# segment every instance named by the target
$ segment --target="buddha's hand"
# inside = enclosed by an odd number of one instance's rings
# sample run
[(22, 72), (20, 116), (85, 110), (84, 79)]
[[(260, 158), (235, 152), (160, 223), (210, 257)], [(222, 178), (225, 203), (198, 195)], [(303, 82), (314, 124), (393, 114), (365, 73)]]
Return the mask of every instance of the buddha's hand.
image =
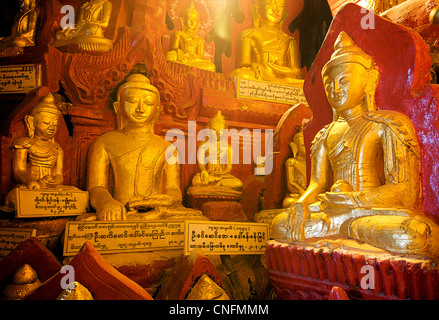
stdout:
[(30, 180), (27, 184), (27, 188), (32, 189), (40, 189), (42, 188), (42, 184), (39, 181), (35, 180)]
[(287, 220), (287, 224), (286, 228), (287, 228), (288, 239), (294, 241), (305, 241), (305, 222), (309, 215), (309, 211), (308, 206), (300, 202), (297, 202), (290, 207), (290, 214)]
[(202, 171), (200, 174), (200, 180), (202, 184), (206, 184), (206, 186), (209, 182), (209, 173), (206, 171)]
[(126, 210), (124, 206), (119, 201), (115, 200), (111, 200), (106, 202), (102, 205), (102, 207), (97, 210), (97, 216), (98, 220), (127, 220)]
[(363, 206), (359, 198), (362, 193), (360, 192), (326, 192), (326, 193), (319, 195), (319, 199), (324, 202), (326, 207), (343, 208), (354, 208)]
[(149, 206), (153, 208), (163, 206), (168, 206), (172, 205), (175, 201), (174, 197), (171, 196), (167, 194), (154, 194), (156, 195), (151, 195), (144, 198), (142, 201), (143, 202)]

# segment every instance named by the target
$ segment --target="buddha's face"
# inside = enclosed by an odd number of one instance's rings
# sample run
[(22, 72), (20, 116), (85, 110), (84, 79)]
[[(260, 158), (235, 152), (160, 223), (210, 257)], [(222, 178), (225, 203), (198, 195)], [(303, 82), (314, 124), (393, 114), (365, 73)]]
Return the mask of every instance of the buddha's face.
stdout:
[(285, 2), (285, 0), (261, 0), (259, 5), (260, 7), (261, 12), (260, 12), (263, 17), (269, 21), (274, 23), (278, 23), (282, 20), (284, 12)]
[(350, 109), (362, 103), (365, 95), (365, 89), (367, 82), (367, 71), (363, 66), (357, 63), (342, 63), (331, 68), (324, 74), (323, 79), (326, 94), (328, 101), (333, 109), (339, 112)]
[(129, 88), (121, 92), (120, 100), (122, 109), (123, 108), (128, 119), (132, 124), (141, 125), (148, 123), (154, 120), (156, 114), (157, 108), (157, 95), (150, 91), (138, 88)]
[(209, 129), (214, 130), (212, 131), (216, 134), (216, 138), (219, 139), (221, 135), (221, 131), (225, 129), (226, 129), (226, 125), (224, 123), (220, 122), (213, 122), (209, 127)]
[(34, 116), (34, 120), (35, 136), (38, 136), (44, 139), (51, 139), (55, 137), (58, 129), (59, 123), (59, 116), (55, 114), (48, 112), (39, 112)]
[(187, 28), (191, 30), (196, 30), (198, 26), (199, 21), (199, 17), (198, 12), (197, 12), (193, 10), (188, 10), (185, 14), (185, 23)]

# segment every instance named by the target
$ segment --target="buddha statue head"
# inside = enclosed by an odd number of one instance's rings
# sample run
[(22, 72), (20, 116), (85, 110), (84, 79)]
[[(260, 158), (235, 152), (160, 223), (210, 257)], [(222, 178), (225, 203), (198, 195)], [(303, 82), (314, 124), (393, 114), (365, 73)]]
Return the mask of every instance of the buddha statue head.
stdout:
[(129, 128), (150, 126), (149, 127), (153, 128), (155, 120), (159, 117), (160, 111), (160, 95), (158, 89), (152, 85), (147, 77), (141, 74), (133, 74), (127, 78), (127, 80), (117, 89), (117, 101), (112, 104), (117, 115), (117, 125), (119, 131)]
[(260, 19), (267, 21), (274, 24), (281, 24), (285, 17), (285, 8), (286, 0), (257, 0), (257, 12)]
[(184, 11), (181, 19), (180, 20), (181, 25), (183, 31), (197, 33), (198, 29), (200, 25), (199, 13), (196, 9), (193, 3), (193, 1), (192, 0), (190, 6), (186, 9)]
[(45, 96), (31, 109), (29, 114), (25, 116), (24, 120), (27, 128), (29, 137), (34, 138), (32, 137), (36, 136), (45, 140), (53, 140), (56, 135), (58, 128), (59, 124), (59, 120), (62, 115), (55, 102), (54, 96), (50, 93)]
[(222, 116), (221, 111), (217, 111), (219, 112), (210, 120), (206, 126), (207, 130), (208, 129), (214, 130), (212, 131), (215, 132), (217, 139), (219, 139), (221, 135), (221, 130), (223, 130), (227, 129), (227, 124), (225, 118)]
[(341, 32), (338, 37), (334, 45), (334, 52), (329, 60), (322, 69), (322, 76), (325, 90), (328, 101), (334, 112), (334, 120), (338, 117), (341, 112), (361, 104), (363, 107), (364, 111), (372, 111), (376, 109), (374, 100), (376, 87), (378, 82), (379, 72), (373, 62), (372, 58), (360, 48), (356, 46), (352, 39), (344, 32)]

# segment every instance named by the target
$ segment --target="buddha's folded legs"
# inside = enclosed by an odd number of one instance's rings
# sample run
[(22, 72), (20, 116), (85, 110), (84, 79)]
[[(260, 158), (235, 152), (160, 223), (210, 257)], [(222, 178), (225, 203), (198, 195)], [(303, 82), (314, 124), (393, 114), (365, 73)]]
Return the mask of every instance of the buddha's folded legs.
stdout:
[(438, 237), (439, 233), (439, 227), (426, 217), (422, 216), (409, 217), (405, 216), (389, 215), (375, 215), (371, 216), (360, 217), (347, 221), (340, 230), (340, 233), (354, 239), (357, 239), (383, 249), (396, 253), (413, 253), (429, 255), (438, 255), (439, 249), (432, 240)]

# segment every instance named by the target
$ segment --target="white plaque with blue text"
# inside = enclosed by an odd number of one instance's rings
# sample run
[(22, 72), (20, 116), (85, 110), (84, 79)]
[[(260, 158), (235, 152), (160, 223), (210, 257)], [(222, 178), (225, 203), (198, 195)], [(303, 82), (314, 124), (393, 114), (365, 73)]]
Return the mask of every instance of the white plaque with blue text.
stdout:
[(107, 253), (116, 253), (139, 252), (176, 249), (182, 250), (184, 243), (184, 222), (178, 221), (161, 220), (159, 221), (120, 221), (108, 222), (104, 221), (90, 222), (85, 222), (73, 221), (66, 224), (64, 240), (64, 245), (63, 256), (69, 256), (77, 254), (85, 242), (88, 241), (102, 254)]
[(186, 255), (196, 250), (206, 255), (225, 255), (230, 254), (234, 255), (249, 254), (264, 254), (266, 242), (269, 240), (269, 225), (262, 223), (228, 222), (210, 221), (185, 221), (185, 245), (184, 250)]

